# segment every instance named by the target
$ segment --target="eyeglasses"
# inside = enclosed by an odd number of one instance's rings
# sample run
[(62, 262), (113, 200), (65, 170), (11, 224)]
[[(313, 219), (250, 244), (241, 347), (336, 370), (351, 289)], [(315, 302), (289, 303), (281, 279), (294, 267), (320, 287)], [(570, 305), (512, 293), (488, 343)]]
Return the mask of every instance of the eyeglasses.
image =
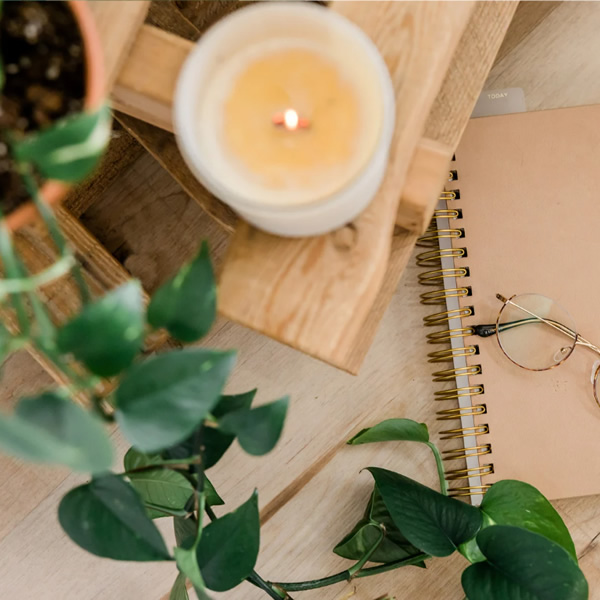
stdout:
[[(556, 367), (569, 358), (577, 346), (585, 346), (600, 356), (600, 348), (587, 340), (577, 333), (575, 324), (570, 314), (559, 304), (547, 297), (537, 294), (529, 294), (515, 295), (508, 299), (498, 293), (496, 297), (504, 303), (494, 325), (481, 325), (473, 326), (474, 334), (484, 338), (496, 334), (500, 348), (509, 360), (520, 367), (534, 371), (544, 371)], [(593, 364), (591, 380), (595, 400), (600, 408), (600, 359)]]

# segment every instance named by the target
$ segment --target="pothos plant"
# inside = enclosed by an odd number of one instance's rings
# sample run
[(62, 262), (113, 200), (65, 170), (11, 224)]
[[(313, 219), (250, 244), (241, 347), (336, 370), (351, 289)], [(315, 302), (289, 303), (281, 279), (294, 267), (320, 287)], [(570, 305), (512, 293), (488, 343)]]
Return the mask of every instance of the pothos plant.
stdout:
[[(19, 326), (13, 331), (0, 328), (0, 347), (4, 355), (31, 344), (65, 375), (70, 383), (18, 401), (14, 413), (0, 415), (0, 448), (5, 452), (31, 461), (58, 464), (89, 475), (90, 480), (66, 493), (57, 509), (62, 528), (77, 545), (95, 555), (125, 561), (173, 561), (179, 571), (169, 599), (186, 600), (191, 586), (200, 600), (209, 598), (210, 590), (225, 592), (247, 581), (275, 600), (289, 600), (298, 593), (409, 566), (425, 567), (428, 560), (460, 552), (468, 562), (461, 579), (467, 600), (582, 600), (588, 597), (588, 585), (581, 571), (569, 532), (553, 506), (535, 488), (519, 481), (501, 481), (493, 485), (478, 508), (448, 496), (442, 459), (424, 424), (405, 419), (391, 419), (357, 433), (348, 444), (408, 441), (429, 445), (437, 466), (441, 491), (436, 491), (398, 473), (378, 467), (367, 467), (375, 482), (364, 515), (333, 550), (354, 563), (330, 577), (301, 582), (270, 581), (255, 570), (260, 544), (259, 502), (256, 492), (234, 511), (215, 508), (225, 504), (207, 476), (235, 440), (250, 455), (263, 455), (273, 448), (281, 435), (288, 404), (287, 397), (253, 408), (255, 390), (233, 395), (222, 392), (235, 363), (235, 353), (191, 346), (147, 356), (143, 350), (145, 334), (162, 327), (183, 344), (197, 342), (209, 331), (216, 312), (216, 287), (207, 246), (202, 244), (197, 256), (157, 290), (146, 309), (139, 282), (132, 281), (94, 300), (52, 213), (38, 193), (35, 176), (41, 169), (46, 177), (71, 181), (85, 176), (101, 152), (98, 140), (107, 140), (106, 108), (93, 115), (77, 115), (15, 143), (12, 149), (27, 187), (58, 248), (58, 261), (41, 273), (29, 274), (17, 254), (5, 222), (0, 219), (0, 254), (5, 276), (0, 282), (0, 302), (11, 306)], [(40, 286), (70, 273), (78, 283), (83, 306), (79, 314), (61, 326), (54, 325), (37, 293)], [(107, 429), (117, 426), (133, 446), (125, 455), (123, 468), (113, 472), (114, 452)], [(154, 522), (163, 518), (172, 518), (177, 546), (169, 549)], [(110, 378), (113, 391), (107, 398), (99, 394), (104, 378)]]

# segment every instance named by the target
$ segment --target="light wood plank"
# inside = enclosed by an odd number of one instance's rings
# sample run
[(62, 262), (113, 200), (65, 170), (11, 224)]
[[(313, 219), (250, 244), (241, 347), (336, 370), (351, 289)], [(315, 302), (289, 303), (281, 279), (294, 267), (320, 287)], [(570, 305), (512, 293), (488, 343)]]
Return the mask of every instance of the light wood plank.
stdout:
[[(116, 1), (109, 1), (90, 5), (95, 18), (105, 56), (106, 82), (110, 87), (143, 20), (149, 6), (149, 2), (135, 1), (124, 4)], [(57, 211), (58, 220), (68, 239), (74, 246), (84, 264), (84, 275), (96, 295), (128, 279), (127, 273), (85, 230), (67, 210), (59, 207)], [(32, 272), (37, 272), (47, 267), (55, 261), (57, 256), (56, 249), (43, 223), (39, 220), (19, 230), (14, 236), (15, 245), (27, 268)], [(80, 308), (79, 297), (75, 284), (69, 277), (44, 287), (40, 292), (55, 323), (62, 323)], [(64, 375), (32, 347), (30, 353), (38, 362), (60, 385), (65, 383)], [(11, 311), (2, 311), (2, 318), (10, 329), (14, 331), (17, 325)], [(165, 334), (155, 334), (148, 340), (149, 348), (154, 348), (165, 341)], [(70, 193), (70, 202), (82, 210), (87, 206), (84, 201), (78, 203), (76, 199), (78, 192), (75, 188)]]
[(145, 0), (129, 0), (125, 2), (118, 0), (104, 0), (100, 2), (89, 2), (96, 24), (104, 51), (106, 78), (106, 89), (110, 90), (118, 74), (136, 37), (138, 29), (144, 21), (150, 2)]
[[(125, 270), (80, 223), (64, 208), (58, 206), (55, 210), (58, 222), (66, 238), (76, 250), (76, 257), (82, 267), (83, 275), (94, 297), (102, 296), (108, 290), (128, 281), (131, 277)], [(16, 250), (30, 273), (36, 273), (46, 268), (57, 260), (57, 250), (43, 222), (39, 220), (20, 229), (13, 237)], [(39, 289), (39, 294), (55, 324), (60, 324), (65, 322), (81, 309), (81, 299), (76, 285), (72, 277), (63, 277)], [(63, 373), (33, 347), (28, 347), (30, 354), (51, 376), (60, 386), (68, 383)], [(168, 335), (163, 331), (150, 333), (145, 342), (146, 351), (151, 352), (166, 343)], [(3, 309), (0, 316), (7, 327), (15, 334), (18, 330), (16, 319), (12, 311)], [(111, 387), (108, 381), (103, 387), (103, 393), (110, 393)], [(78, 395), (79, 399), (83, 401), (84, 395)], [(148, 302), (147, 295), (144, 300)]]
[(223, 203), (202, 186), (189, 169), (183, 160), (179, 151), (173, 134), (150, 124), (122, 113), (116, 113), (116, 118), (131, 136), (135, 137), (139, 142), (197, 203), (200, 207), (226, 231), (232, 234), (238, 221), (237, 216), (231, 208)]
[(114, 124), (111, 140), (98, 168), (84, 181), (71, 189), (62, 204), (73, 216), (77, 218), (87, 211), (98, 199), (106, 187), (120, 175), (123, 170), (127, 168), (144, 152), (144, 148), (118, 124)]
[(447, 178), (449, 164), (501, 44), (517, 7), (517, 2), (478, 2), (455, 53), (441, 88), (426, 122), (423, 137), (414, 153), (399, 207), (396, 223), (408, 230), (421, 233), (427, 228), (439, 195)]
[[(437, 425), (433, 420), (432, 392), (438, 387), (431, 382), (421, 317), (431, 311), (418, 303), (417, 269), (411, 259), (359, 377), (353, 378), (255, 333), (229, 323), (219, 323), (207, 343), (212, 346), (240, 348), (240, 359), (230, 391), (240, 391), (258, 385), (262, 402), (288, 391), (292, 393), (292, 411), (282, 441), (273, 454), (262, 458), (246, 457), (235, 446), (210, 474), (231, 509), (248, 497), (254, 485), (259, 488), (261, 512), (266, 521), (262, 536), (259, 569), (265, 576), (289, 580), (335, 573), (345, 563), (331, 553), (331, 547), (347, 529), (347, 520), (359, 517), (366, 499), (368, 476), (357, 468), (378, 463), (434, 485), (428, 449), (415, 444), (354, 448), (341, 446), (339, 459), (335, 457), (346, 432), (368, 425), (385, 416), (402, 416), (427, 421), (436, 440)], [(0, 536), (0, 554), (6, 559), (0, 569), (0, 597), (23, 600), (64, 600), (75, 596), (80, 600), (164, 600), (175, 574), (163, 565), (116, 563), (86, 555), (66, 539), (56, 524), (56, 508), (60, 495), (76, 482), (71, 481), (40, 505), (44, 490), (32, 488), (38, 498), (24, 513), (15, 505), (29, 500), (22, 492), (40, 483), (39, 477), (49, 472), (32, 469), (28, 475), (3, 480), (2, 493), (10, 493), (3, 523), (9, 522), (11, 535)], [(184, 258), (192, 253), (201, 237), (208, 237), (221, 256), (226, 236), (202, 215), (199, 208), (186, 197), (151, 158), (143, 156), (102, 194), (85, 221), (102, 243), (127, 246), (136, 258), (146, 286), (168, 276)], [(600, 103), (596, 82), (600, 81), (600, 52), (581, 57), (581, 47), (594, 47), (600, 22), (600, 10), (592, 3), (567, 3), (539, 25), (544, 35), (531, 32), (494, 68), (489, 81), (511, 86), (523, 68), (531, 72), (533, 79), (521, 80), (540, 108), (583, 98)], [(461, 599), (459, 579), (466, 562), (457, 556), (447, 559), (436, 559), (427, 570), (407, 569), (314, 592), (295, 594), (296, 600), (374, 600), (387, 593), (401, 600)], [(600, 514), (597, 497), (563, 500), (555, 504), (572, 532), (594, 599), (600, 587)], [(37, 375), (20, 364), (6, 364), (1, 396), (12, 378), (18, 390)], [(248, 586), (220, 596), (224, 600), (262, 600), (266, 597)], [(542, 58), (557, 35), (560, 52), (546, 68)], [(544, 77), (538, 82), (533, 63)], [(584, 69), (585, 81), (573, 69)], [(2, 462), (1, 474), (9, 473)]]
[[(421, 232), (427, 227), (447, 174), (451, 158), (487, 75), (516, 8), (516, 3), (504, 2), (479, 2), (462, 37), (425, 125), (425, 136), (421, 139), (412, 159), (397, 216), (396, 224), (410, 231)], [(372, 343), (382, 317), (389, 304), (403, 272), (416, 238), (415, 234), (396, 231), (392, 241), (392, 248), (384, 282), (370, 311), (344, 361), (345, 368), (351, 372), (357, 373)]]
[(232, 241), (222, 277), (220, 311), (227, 317), (337, 366), (346, 369), (345, 358), (354, 346), (356, 338), (383, 281), (390, 251), (392, 230), (399, 199), (398, 190), (402, 189), (409, 162), (421, 133), (429, 110), (441, 84), (451, 56), (473, 7), (470, 3), (341, 3), (330, 6), (360, 25), (378, 45), (390, 69), (397, 97), (396, 128), (387, 172), (379, 192), (370, 206), (351, 224), (329, 235), (302, 239), (282, 239), (259, 231), (245, 223), (240, 225)]
[[(228, 232), (232, 232), (238, 219), (234, 211), (215, 197), (198, 182), (181, 157), (174, 136), (169, 132), (123, 113), (117, 113), (116, 117), (123, 126), (170, 174), (199, 205)], [(190, 14), (200, 23), (198, 28), (184, 16), (175, 3), (169, 2), (152, 3), (146, 22), (190, 41), (197, 40), (203, 31), (225, 12), (231, 12), (230, 5), (238, 6), (238, 3), (203, 3), (196, 6), (202, 9), (203, 18), (199, 19), (198, 10)], [(188, 2), (184, 8), (191, 6)]]
[[(111, 94), (112, 104), (117, 110), (172, 132), (172, 105), (178, 75), (187, 56), (193, 47), (194, 43), (150, 25), (144, 25), (140, 30), (123, 67), (119, 73)], [(147, 60), (149, 56), (153, 57), (152, 61)]]

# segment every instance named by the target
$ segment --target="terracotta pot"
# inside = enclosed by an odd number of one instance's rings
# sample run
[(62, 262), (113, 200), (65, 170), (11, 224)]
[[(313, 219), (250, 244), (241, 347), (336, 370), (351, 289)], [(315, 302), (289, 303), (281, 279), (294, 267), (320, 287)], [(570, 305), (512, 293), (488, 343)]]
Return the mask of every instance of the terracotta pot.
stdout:
[[(84, 100), (84, 107), (91, 110), (95, 109), (103, 102), (105, 95), (104, 55), (100, 39), (91, 10), (86, 0), (69, 0), (68, 3), (77, 21), (82, 36), (85, 54), (86, 88), (86, 94)], [(32, 202), (28, 202), (21, 205), (6, 217), (7, 226), (13, 231), (35, 220), (38, 214), (37, 210)], [(50, 204), (55, 204), (62, 200), (70, 186), (62, 182), (49, 180), (41, 188), (42, 197)]]

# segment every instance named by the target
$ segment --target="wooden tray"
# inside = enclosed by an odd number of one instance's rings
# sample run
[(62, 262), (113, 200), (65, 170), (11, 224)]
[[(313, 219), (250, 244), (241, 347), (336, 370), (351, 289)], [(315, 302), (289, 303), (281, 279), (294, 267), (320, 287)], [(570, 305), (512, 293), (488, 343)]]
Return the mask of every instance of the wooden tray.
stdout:
[[(152, 152), (204, 209), (228, 229), (236, 228), (220, 279), (220, 312), (225, 316), (353, 373), (357, 372), (413, 248), (417, 234), (425, 228), (447, 174), (449, 162), (516, 7), (516, 3), (376, 2), (333, 2), (329, 7), (357, 23), (371, 36), (387, 62), (396, 91), (397, 104), (396, 127), (387, 173), (377, 197), (358, 219), (339, 230), (323, 236), (291, 240), (267, 234), (237, 220), (231, 211), (200, 186), (183, 166), (170, 135), (155, 128), (171, 131), (172, 100), (178, 72), (191, 48), (195, 29), (186, 20), (166, 19), (167, 28), (180, 36), (141, 22), (148, 8), (148, 2), (93, 2), (114, 80), (111, 96), (115, 108), (130, 116), (122, 121)], [(117, 3), (120, 16), (114, 18)]]

